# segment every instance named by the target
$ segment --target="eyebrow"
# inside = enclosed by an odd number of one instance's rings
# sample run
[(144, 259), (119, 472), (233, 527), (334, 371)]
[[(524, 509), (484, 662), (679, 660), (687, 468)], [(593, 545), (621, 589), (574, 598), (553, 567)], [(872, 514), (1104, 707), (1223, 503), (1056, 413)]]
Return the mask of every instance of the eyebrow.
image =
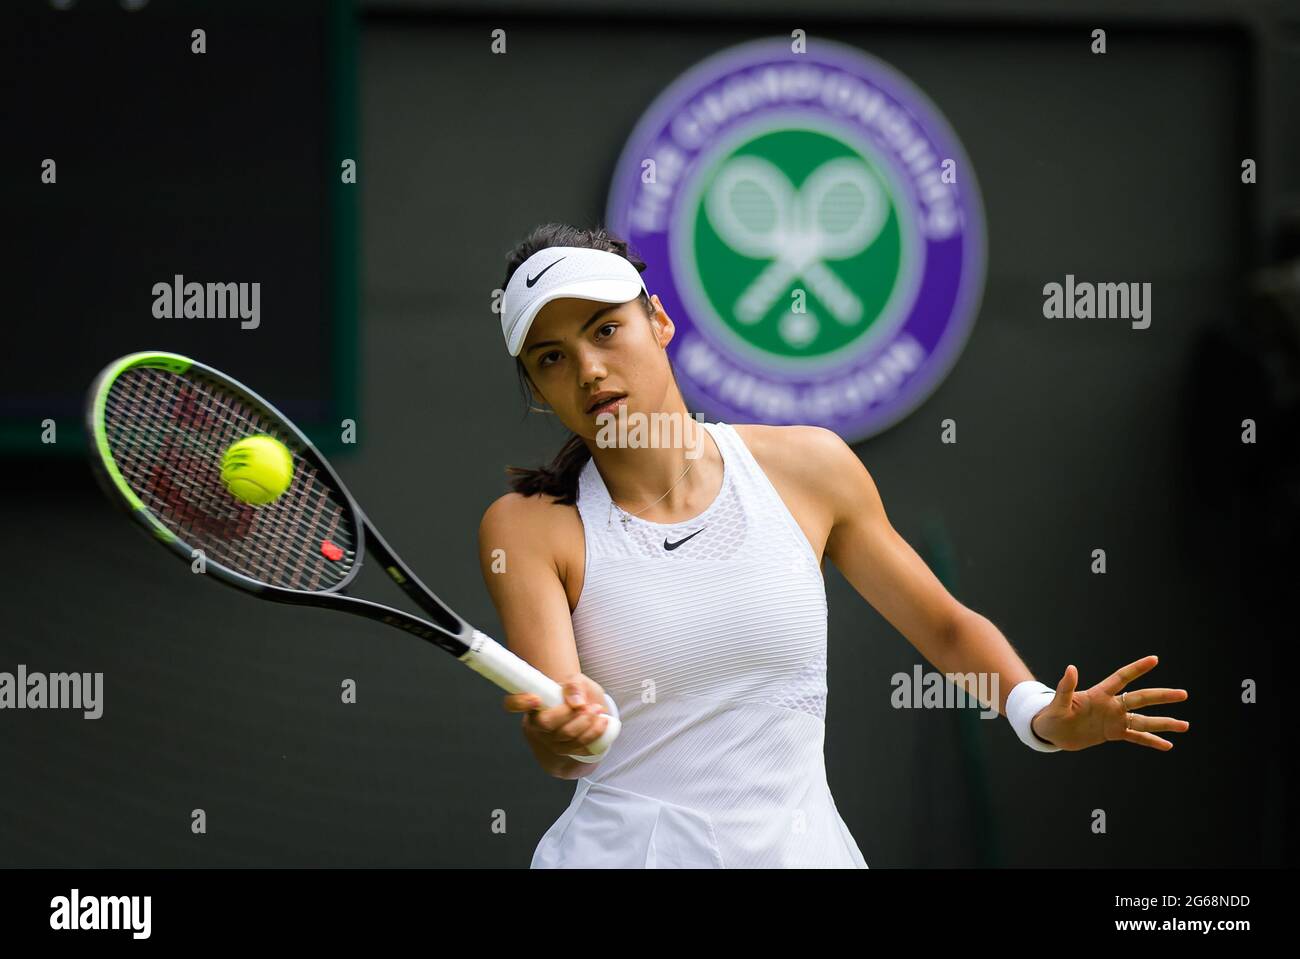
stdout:
[[(599, 318), (622, 305), (623, 304), (615, 303), (598, 310), (585, 322), (578, 332), (580, 334), (586, 331)], [(560, 345), (561, 341), (557, 340), (549, 340), (539, 342), (529, 347), (527, 352), (531, 353), (532, 351), (545, 346), (556, 345)]]

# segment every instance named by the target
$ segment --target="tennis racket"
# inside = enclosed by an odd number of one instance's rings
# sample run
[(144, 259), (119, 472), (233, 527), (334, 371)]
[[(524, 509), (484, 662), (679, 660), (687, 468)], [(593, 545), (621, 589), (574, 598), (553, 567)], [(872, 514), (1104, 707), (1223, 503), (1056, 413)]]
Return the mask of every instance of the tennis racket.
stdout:
[[(425, 586), (375, 529), (330, 465), (298, 428), (253, 391), (215, 369), (171, 352), (143, 352), (122, 357), (104, 368), (90, 388), (86, 412), (93, 468), (105, 492), (158, 541), (187, 563), (194, 563), (201, 552), (206, 573), (222, 583), (269, 601), (342, 611), (389, 625), (431, 642), (507, 692), (535, 694), (548, 708), (564, 702), (561, 686), (462, 619)], [(235, 441), (257, 434), (276, 437), (293, 455), (293, 475), (288, 490), (267, 506), (250, 506), (232, 495), (221, 478), (222, 455)], [(346, 594), (368, 553), (374, 558), (429, 619)], [(620, 732), (618, 718), (607, 714), (608, 728), (586, 748), (593, 755), (603, 755)]]

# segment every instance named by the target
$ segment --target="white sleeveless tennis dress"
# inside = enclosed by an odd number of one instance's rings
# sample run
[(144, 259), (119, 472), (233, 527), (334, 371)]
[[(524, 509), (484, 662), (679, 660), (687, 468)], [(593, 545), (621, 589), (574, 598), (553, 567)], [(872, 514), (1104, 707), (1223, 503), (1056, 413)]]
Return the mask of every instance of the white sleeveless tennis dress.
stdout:
[(691, 520), (667, 526), (631, 517), (614, 506), (593, 460), (581, 472), (578, 500), (586, 544), (584, 586), (572, 618), (581, 668), (613, 697), (620, 712), (623, 730), (605, 758), (578, 781), (570, 805), (541, 839), (531, 867), (692, 868), (795, 867), (866, 867), (866, 862), (832, 801), (823, 756), (827, 655), (827, 612), (824, 582), (810, 543), (737, 432), (728, 423), (705, 424), (725, 460), (723, 483), (712, 505)]

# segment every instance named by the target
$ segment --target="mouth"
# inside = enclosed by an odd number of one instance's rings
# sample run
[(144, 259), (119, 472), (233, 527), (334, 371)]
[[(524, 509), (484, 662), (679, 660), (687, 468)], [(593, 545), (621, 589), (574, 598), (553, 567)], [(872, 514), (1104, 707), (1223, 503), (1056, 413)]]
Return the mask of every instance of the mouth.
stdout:
[(604, 392), (595, 396), (586, 411), (588, 415), (597, 415), (601, 413), (614, 411), (626, 397), (626, 393)]

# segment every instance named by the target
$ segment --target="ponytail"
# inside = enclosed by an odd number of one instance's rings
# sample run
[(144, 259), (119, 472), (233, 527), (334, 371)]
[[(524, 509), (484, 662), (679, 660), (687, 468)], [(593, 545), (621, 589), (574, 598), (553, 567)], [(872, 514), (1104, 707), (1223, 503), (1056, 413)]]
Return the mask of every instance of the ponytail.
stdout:
[(507, 474), (514, 477), (511, 481), (511, 490), (526, 496), (542, 493), (555, 497), (562, 505), (576, 505), (579, 477), (583, 468), (591, 458), (590, 450), (580, 436), (573, 434), (547, 466), (535, 468), (506, 467)]

